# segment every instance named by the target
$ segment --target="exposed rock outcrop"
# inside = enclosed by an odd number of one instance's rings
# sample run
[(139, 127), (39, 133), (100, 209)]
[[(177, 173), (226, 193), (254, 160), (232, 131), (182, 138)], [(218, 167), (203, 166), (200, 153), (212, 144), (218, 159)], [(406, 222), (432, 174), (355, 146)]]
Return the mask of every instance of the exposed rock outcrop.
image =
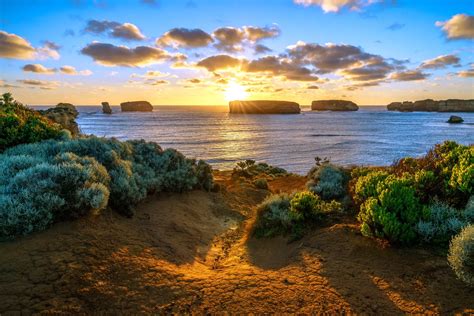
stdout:
[(392, 111), (410, 112), (414, 111), (437, 112), (474, 112), (474, 100), (467, 100), (455, 99), (441, 100), (437, 101), (429, 99), (412, 102), (407, 101), (403, 102), (394, 102), (387, 105), (387, 110)]
[(112, 114), (112, 110), (108, 102), (102, 102), (102, 109), (103, 113), (108, 114)]
[(360, 108), (354, 102), (346, 100), (318, 100), (312, 102), (311, 109), (314, 111), (356, 111)]
[(121, 111), (132, 111), (149, 112), (153, 111), (153, 108), (151, 104), (147, 101), (130, 101), (128, 102), (124, 102), (120, 104), (121, 108)]
[(74, 137), (80, 133), (78, 125), (75, 120), (78, 116), (78, 112), (73, 104), (67, 103), (58, 103), (55, 107), (45, 110), (37, 111), (52, 121), (60, 125), (65, 129), (69, 130)]
[(458, 124), (464, 122), (464, 121), (460, 116), (456, 116), (452, 115), (454, 116), (450, 116), (449, 121), (448, 119), (447, 123)]
[(259, 100), (239, 101), (238, 100), (229, 102), (229, 107), (230, 113), (247, 114), (299, 114), (301, 111), (299, 104), (295, 102), (286, 101), (264, 100)]

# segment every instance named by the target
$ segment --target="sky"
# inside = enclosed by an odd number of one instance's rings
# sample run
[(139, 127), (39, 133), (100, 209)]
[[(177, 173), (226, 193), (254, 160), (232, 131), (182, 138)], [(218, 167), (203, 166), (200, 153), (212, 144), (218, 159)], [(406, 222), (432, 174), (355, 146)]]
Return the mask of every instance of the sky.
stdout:
[(320, 99), (347, 99), (362, 105), (384, 105), (396, 101), (427, 99), (474, 98), (474, 0), (443, 1), (439, 0), (237, 0), (121, 0), (62, 0), (0, 0), (0, 93), (11, 92), (18, 101), (31, 105), (48, 105), (65, 102), (81, 105), (99, 105), (103, 100), (113, 104), (134, 100), (147, 100), (156, 105), (224, 105), (234, 99), (269, 99), (295, 101), (305, 105)]

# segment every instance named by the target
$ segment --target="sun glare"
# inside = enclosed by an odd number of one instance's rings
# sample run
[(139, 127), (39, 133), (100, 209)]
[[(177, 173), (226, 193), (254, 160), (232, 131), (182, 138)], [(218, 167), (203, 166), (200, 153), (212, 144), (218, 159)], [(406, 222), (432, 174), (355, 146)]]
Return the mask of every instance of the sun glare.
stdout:
[(230, 82), (225, 91), (225, 97), (226, 101), (241, 100), (245, 99), (248, 95), (248, 94), (242, 86), (235, 82)]

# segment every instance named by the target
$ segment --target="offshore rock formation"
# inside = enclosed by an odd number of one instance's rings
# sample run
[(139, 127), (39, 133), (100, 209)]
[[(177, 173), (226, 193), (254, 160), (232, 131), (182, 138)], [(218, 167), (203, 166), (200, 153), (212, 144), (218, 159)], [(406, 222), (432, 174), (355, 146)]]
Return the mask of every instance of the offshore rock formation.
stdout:
[(123, 112), (128, 111), (130, 111), (151, 112), (153, 109), (152, 105), (147, 101), (131, 101), (127, 102), (124, 102), (120, 104), (122, 113)]
[(464, 122), (464, 121), (460, 116), (456, 116), (452, 115), (454, 116), (450, 116), (449, 121), (448, 119), (447, 123), (458, 124)]
[(314, 111), (356, 111), (360, 108), (354, 102), (345, 100), (318, 100), (312, 102), (311, 109)]
[(229, 107), (230, 113), (247, 114), (299, 114), (301, 111), (299, 104), (295, 102), (286, 101), (264, 100), (257, 100), (241, 101), (238, 100), (229, 102)]
[(467, 100), (455, 99), (441, 100), (437, 101), (429, 99), (412, 102), (394, 102), (387, 105), (387, 110), (392, 111), (410, 112), (415, 111), (440, 112), (474, 112), (474, 100)]
[(78, 125), (75, 120), (78, 116), (78, 112), (73, 104), (67, 103), (58, 103), (55, 107), (45, 110), (39, 110), (38, 112), (52, 121), (58, 124), (63, 128), (69, 130), (73, 136), (77, 136), (80, 133)]
[(104, 102), (100, 103), (102, 104), (102, 109), (103, 113), (108, 114), (112, 114), (112, 110), (108, 102)]

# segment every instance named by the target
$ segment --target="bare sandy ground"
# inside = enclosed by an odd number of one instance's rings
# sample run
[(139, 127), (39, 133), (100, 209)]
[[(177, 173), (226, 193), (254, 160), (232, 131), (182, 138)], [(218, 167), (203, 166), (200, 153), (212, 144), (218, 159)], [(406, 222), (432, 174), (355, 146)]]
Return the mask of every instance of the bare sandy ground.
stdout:
[[(314, 229), (302, 240), (290, 243), (283, 237), (257, 240), (249, 237), (249, 228), (253, 220), (255, 206), (270, 192), (254, 188), (251, 184), (231, 179), (229, 172), (216, 172), (216, 179), (224, 187), (220, 193), (194, 192), (151, 197), (139, 207), (136, 216), (129, 220), (110, 211), (73, 222), (58, 224), (46, 231), (0, 245), (0, 314), (54, 313), (58, 314), (85, 313), (89, 314), (210, 313), (341, 313), (388, 315), (411, 313), (441, 314), (474, 313), (474, 290), (457, 280), (448, 265), (444, 255), (421, 249), (397, 249), (359, 235), (357, 225), (351, 216), (343, 217)], [(302, 188), (306, 180), (296, 175), (270, 181), (270, 189), (274, 192), (284, 192)]]

